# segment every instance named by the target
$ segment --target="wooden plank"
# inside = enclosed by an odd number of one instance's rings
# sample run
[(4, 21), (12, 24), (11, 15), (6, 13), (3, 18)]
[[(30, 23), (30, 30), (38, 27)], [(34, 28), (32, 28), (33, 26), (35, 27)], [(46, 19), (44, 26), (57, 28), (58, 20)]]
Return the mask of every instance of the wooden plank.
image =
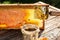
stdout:
[[(1, 30), (3, 33), (4, 34), (0, 34), (0, 40), (19, 40), (17, 39), (21, 40), (23, 38), (22, 35), (21, 30), (14, 30), (10, 29), (12, 30)], [(3, 32), (4, 31), (6, 32)], [(1, 33), (1, 32), (0, 31), (0, 33)]]
[[(45, 29), (41, 36), (42, 37), (46, 37), (50, 40), (58, 40), (56, 39), (60, 40), (59, 37), (60, 39), (60, 16), (50, 16), (49, 14), (49, 18), (45, 21)], [(52, 11), (60, 11), (60, 9), (56, 8), (52, 6), (49, 6), (49, 12)], [(43, 3), (44, 4), (43, 2), (39, 2), (39, 3)], [(59, 28), (59, 29), (58, 30), (58, 28)]]
[(0, 4), (0, 6), (34, 6), (32, 7), (37, 6), (49, 6), (49, 4)]

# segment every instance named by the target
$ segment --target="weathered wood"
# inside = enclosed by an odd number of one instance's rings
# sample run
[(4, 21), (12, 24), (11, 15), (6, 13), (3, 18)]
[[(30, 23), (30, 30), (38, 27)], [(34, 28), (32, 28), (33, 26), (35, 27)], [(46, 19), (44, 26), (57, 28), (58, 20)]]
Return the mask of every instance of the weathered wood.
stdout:
[(49, 6), (49, 4), (0, 4), (0, 6), (30, 6), (28, 7), (33, 6), (33, 7), (36, 6)]
[(60, 16), (60, 11), (51, 11), (50, 14), (52, 16)]

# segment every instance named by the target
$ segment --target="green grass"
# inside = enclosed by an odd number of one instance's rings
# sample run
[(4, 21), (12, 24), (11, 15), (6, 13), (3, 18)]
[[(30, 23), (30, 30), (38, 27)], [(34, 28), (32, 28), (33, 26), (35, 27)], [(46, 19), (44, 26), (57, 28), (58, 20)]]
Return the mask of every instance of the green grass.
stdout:
[(4, 1), (3, 4), (10, 4), (10, 2), (8, 1)]

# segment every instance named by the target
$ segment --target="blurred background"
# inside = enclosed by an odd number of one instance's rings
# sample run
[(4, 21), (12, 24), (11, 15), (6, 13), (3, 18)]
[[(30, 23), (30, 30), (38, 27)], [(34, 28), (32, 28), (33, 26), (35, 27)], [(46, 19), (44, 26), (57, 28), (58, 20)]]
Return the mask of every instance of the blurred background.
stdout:
[(60, 8), (60, 0), (0, 0), (0, 4), (4, 3), (2, 4), (8, 4), (19, 3), (35, 3), (41, 1), (49, 4), (58, 8)]

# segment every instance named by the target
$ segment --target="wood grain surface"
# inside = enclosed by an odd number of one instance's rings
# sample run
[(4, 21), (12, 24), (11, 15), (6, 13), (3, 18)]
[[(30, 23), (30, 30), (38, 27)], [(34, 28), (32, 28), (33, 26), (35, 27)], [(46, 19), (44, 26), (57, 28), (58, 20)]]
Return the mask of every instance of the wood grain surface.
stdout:
[(21, 30), (14, 30), (10, 29), (12, 30), (0, 30), (0, 40), (22, 40), (23, 39), (22, 35)]

